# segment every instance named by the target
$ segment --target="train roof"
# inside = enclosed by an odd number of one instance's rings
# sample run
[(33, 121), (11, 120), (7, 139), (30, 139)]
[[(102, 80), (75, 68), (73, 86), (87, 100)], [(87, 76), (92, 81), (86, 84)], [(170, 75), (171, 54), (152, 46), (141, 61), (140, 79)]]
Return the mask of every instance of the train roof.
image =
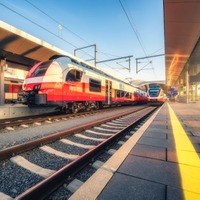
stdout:
[(76, 65), (81, 65), (81, 66), (86, 68), (89, 69), (90, 69), (97, 72), (102, 75), (107, 76), (107, 77), (118, 81), (124, 84), (128, 85), (132, 87), (136, 87), (127, 82), (111, 75), (105, 72), (101, 69), (96, 66), (93, 65), (82, 60), (78, 58), (73, 56), (74, 57), (63, 55), (55, 55), (51, 57), (50, 56), (49, 60), (53, 60), (58, 58), (63, 57), (69, 58), (72, 62), (73, 63), (78, 64)]

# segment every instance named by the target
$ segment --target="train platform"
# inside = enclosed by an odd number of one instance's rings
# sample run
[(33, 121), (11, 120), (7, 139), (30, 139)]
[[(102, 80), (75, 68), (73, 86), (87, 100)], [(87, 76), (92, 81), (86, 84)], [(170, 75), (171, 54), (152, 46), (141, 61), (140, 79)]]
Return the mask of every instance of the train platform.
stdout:
[(55, 108), (47, 108), (43, 107), (39, 108), (29, 108), (29, 107), (25, 105), (19, 104), (15, 103), (17, 104), (8, 104), (0, 105), (0, 119), (5, 119), (21, 117), (36, 115), (43, 114), (49, 112), (51, 112), (55, 110)]
[(124, 199), (129, 200), (181, 200), (185, 199), (194, 200), (200, 200), (200, 113), (200, 104), (186, 104), (175, 102), (167, 102), (160, 107), (158, 111), (146, 121), (144, 125), (140, 127), (120, 149), (90, 178), (72, 195), (70, 199), (84, 199), (112, 200), (110, 199), (120, 200)]

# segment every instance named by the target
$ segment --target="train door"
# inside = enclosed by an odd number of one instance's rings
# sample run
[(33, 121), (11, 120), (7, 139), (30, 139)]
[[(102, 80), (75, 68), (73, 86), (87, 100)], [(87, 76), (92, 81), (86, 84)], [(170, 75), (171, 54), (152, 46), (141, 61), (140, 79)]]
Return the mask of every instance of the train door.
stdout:
[(106, 80), (106, 91), (105, 89), (106, 95), (106, 103), (109, 105), (113, 104), (112, 103), (112, 81)]

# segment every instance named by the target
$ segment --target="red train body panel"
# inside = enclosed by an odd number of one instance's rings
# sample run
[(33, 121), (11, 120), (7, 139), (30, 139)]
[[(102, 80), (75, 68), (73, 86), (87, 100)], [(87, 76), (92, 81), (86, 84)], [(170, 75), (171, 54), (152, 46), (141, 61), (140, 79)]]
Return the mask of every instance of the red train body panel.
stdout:
[(62, 109), (74, 112), (78, 112), (80, 110), (89, 110), (93, 108), (98, 108), (107, 105), (135, 104), (140, 101), (145, 102), (145, 94), (142, 100), (135, 95), (137, 90), (139, 94), (143, 93), (133, 86), (123, 81), (109, 75), (96, 67), (66, 56), (56, 56), (53, 58), (46, 62), (39, 63), (32, 67), (24, 81), (23, 86), (22, 102), (31, 106), (37, 106), (41, 105), (46, 106), (56, 106)]

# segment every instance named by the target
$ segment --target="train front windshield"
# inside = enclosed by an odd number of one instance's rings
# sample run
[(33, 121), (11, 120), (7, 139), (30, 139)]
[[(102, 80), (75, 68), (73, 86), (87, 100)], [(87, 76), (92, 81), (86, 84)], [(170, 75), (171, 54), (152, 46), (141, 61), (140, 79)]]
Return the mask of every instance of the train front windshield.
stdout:
[(159, 95), (160, 89), (154, 90), (156, 89), (149, 89), (149, 96), (152, 97), (157, 97)]
[(41, 63), (32, 73), (31, 76), (32, 77), (44, 76), (48, 68), (52, 62), (53, 61), (49, 61)]

